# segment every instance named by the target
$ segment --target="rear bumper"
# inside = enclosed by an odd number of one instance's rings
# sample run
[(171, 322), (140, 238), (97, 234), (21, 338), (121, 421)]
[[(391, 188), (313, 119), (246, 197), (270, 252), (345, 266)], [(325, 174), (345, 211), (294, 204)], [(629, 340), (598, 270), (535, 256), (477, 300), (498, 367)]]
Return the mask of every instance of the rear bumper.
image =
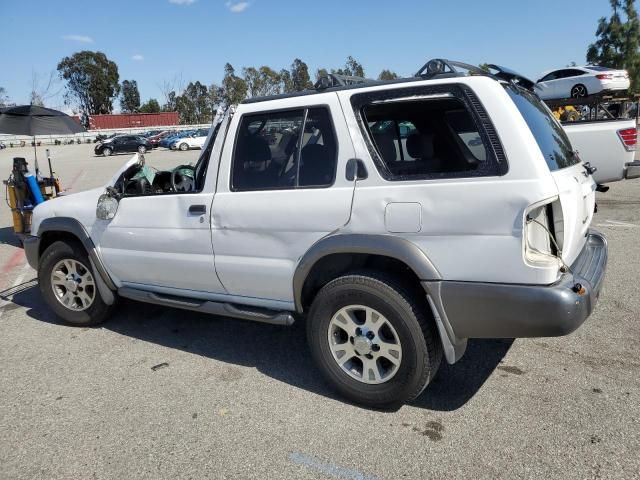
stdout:
[(625, 177), (627, 179), (632, 179), (639, 178), (640, 176), (640, 160), (635, 160), (632, 162), (630, 162), (626, 164), (626, 168)]
[[(598, 232), (590, 231), (585, 246), (571, 267), (571, 272), (564, 273), (559, 281), (549, 286), (440, 281), (439, 292), (440, 317), (447, 323), (447, 330), (452, 340), (468, 338), (508, 338), (558, 336), (569, 334), (578, 328), (590, 315), (598, 300), (606, 270), (608, 252), (606, 238)], [(435, 291), (431, 282), (422, 282), (429, 296)], [(576, 293), (578, 283), (585, 289), (583, 294)]]

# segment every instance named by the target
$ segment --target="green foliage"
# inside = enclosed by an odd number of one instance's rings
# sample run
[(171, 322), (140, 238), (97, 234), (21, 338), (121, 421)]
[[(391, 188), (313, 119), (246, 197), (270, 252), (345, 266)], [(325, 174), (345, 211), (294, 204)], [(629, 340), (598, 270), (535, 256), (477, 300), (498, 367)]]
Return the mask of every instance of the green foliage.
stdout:
[(244, 68), (243, 71), (244, 80), (247, 90), (248, 97), (255, 97), (273, 95), (281, 93), (282, 86), (281, 83), (281, 74), (267, 66), (263, 66), (258, 69), (252, 67)]
[(194, 82), (190, 82), (184, 91), (182, 95), (176, 97), (176, 109), (179, 113), (181, 123), (186, 124), (198, 124), (207, 123), (212, 120), (212, 106), (210, 100), (208, 87), (198, 81)]
[(378, 75), (378, 80), (384, 81), (388, 81), (397, 79), (398, 75), (394, 72), (390, 70), (386, 69), (385, 69)]
[(140, 112), (143, 113), (158, 113), (162, 110), (159, 103), (155, 98), (151, 98), (140, 107)]
[(490, 72), (490, 69), (488, 64), (486, 63), (482, 63), (478, 65), (479, 68), (484, 71), (488, 73)]
[(103, 52), (82, 51), (62, 59), (57, 67), (61, 79), (67, 81), (65, 97), (67, 103), (75, 103), (79, 105), (80, 109), (88, 114), (107, 114), (113, 111), (113, 101), (119, 92), (119, 79), (118, 68), (115, 62), (109, 60)]
[(122, 112), (127, 113), (134, 113), (140, 111), (140, 94), (135, 80), (123, 80), (121, 88), (121, 95), (120, 104)]
[(291, 91), (302, 91), (310, 89), (314, 86), (311, 83), (307, 64), (298, 58), (295, 58), (291, 66), (290, 74), (291, 82)]
[(351, 56), (348, 56), (344, 68), (336, 69), (332, 69), (330, 73), (342, 75), (349, 76), (365, 77), (364, 67)]
[(596, 34), (596, 41), (588, 47), (586, 58), (589, 63), (597, 64), (613, 68), (624, 68), (629, 72), (631, 83), (630, 91), (637, 92), (640, 88), (640, 22), (635, 5), (635, 0), (610, 0), (613, 15), (608, 19), (604, 17), (599, 19)]
[(223, 94), (222, 96), (224, 105), (227, 106), (239, 104), (241, 102), (247, 97), (248, 87), (245, 80), (235, 75), (235, 70), (231, 64), (227, 63), (224, 68), (224, 77), (222, 83)]

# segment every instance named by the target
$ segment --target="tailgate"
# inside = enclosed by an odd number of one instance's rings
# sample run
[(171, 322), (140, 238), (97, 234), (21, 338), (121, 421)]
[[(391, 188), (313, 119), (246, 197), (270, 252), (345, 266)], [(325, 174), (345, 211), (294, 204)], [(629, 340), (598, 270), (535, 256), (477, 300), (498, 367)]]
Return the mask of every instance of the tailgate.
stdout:
[(562, 258), (566, 264), (571, 265), (577, 257), (585, 244), (587, 232), (594, 214), (595, 202), (595, 191), (596, 185), (591, 175), (586, 174), (586, 170), (581, 163), (569, 167), (551, 172), (559, 191), (559, 195), (562, 208), (562, 213), (564, 224), (564, 234), (562, 250)]
[(582, 161), (586, 163), (588, 162), (597, 169), (593, 176), (595, 181), (600, 184), (618, 181), (626, 177), (627, 164), (633, 162), (635, 154), (635, 137), (630, 136), (629, 132), (635, 132), (636, 127), (635, 120), (610, 120), (612, 121), (578, 122), (563, 125), (572, 145), (578, 152)]

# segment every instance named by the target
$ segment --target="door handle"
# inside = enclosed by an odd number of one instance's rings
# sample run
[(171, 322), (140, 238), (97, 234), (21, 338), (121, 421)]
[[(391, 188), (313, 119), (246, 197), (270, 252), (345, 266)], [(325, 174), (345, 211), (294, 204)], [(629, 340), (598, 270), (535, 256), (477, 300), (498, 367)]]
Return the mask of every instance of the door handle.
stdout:
[(206, 205), (191, 205), (188, 211), (190, 215), (202, 215), (206, 214)]

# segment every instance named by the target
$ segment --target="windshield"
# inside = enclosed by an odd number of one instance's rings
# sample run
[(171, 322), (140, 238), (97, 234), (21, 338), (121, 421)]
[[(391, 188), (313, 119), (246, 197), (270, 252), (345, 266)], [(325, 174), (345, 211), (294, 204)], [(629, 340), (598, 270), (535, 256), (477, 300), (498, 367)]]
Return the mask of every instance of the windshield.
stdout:
[(522, 115), (533, 135), (541, 151), (550, 170), (553, 171), (565, 168), (580, 162), (578, 155), (576, 155), (564, 130), (543, 102), (535, 95), (528, 91), (510, 84), (504, 86), (507, 92)]

